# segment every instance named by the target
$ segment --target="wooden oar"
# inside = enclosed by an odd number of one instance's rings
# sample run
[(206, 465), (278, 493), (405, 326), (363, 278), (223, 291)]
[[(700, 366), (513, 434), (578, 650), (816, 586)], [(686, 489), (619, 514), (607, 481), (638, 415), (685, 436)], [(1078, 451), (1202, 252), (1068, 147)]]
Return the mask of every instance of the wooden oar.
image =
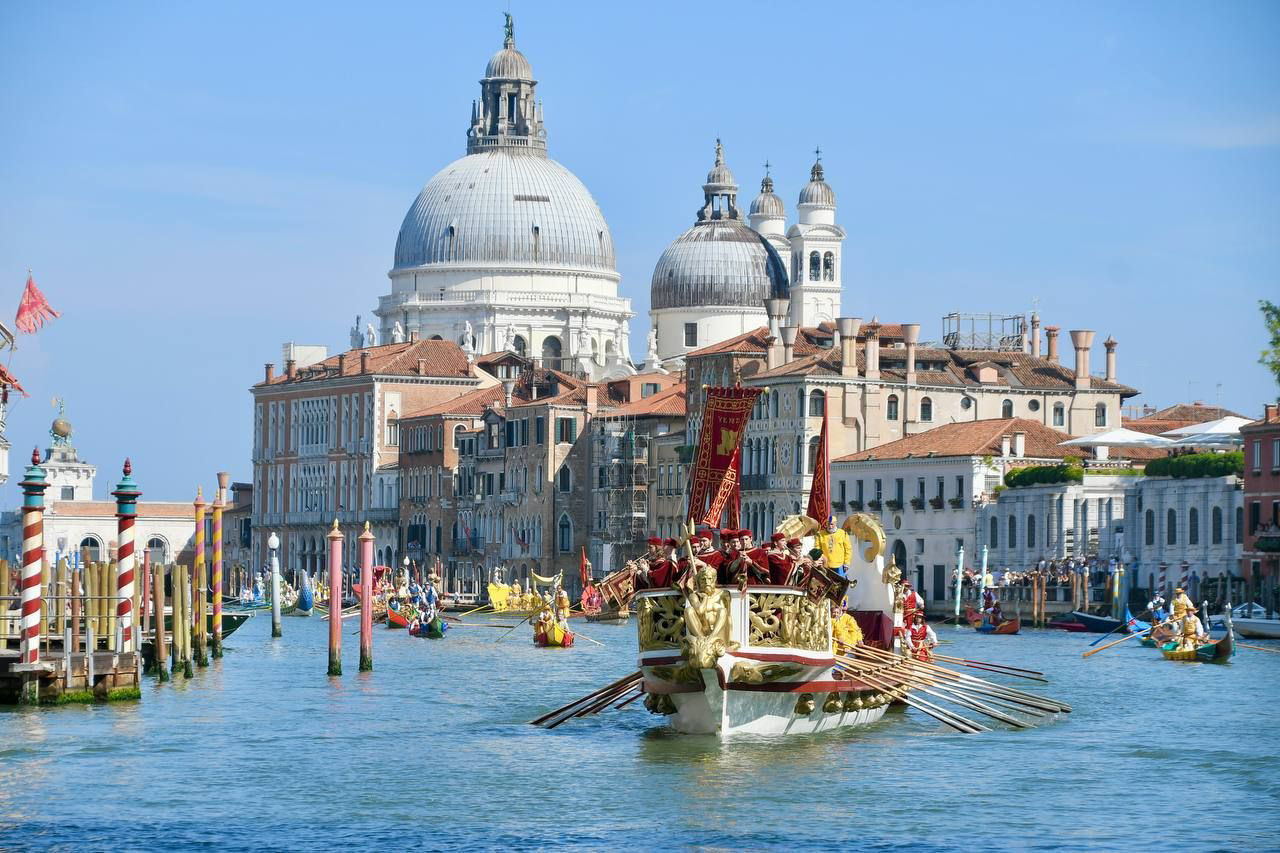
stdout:
[(555, 709), (530, 722), (529, 724), (538, 725), (562, 712), (617, 686), (643, 676), (639, 670), (621, 678), (610, 684), (596, 690), (565, 705)]
[(1274, 653), (1280, 653), (1280, 649), (1270, 648), (1236, 642), (1237, 647)]
[(552, 729), (573, 718), (582, 716), (594, 709), (607, 705), (634, 687), (643, 678), (638, 673), (635, 677), (620, 686), (611, 687), (594, 699), (575, 707), (552, 720), (546, 722), (542, 725), (548, 729)]
[[(1089, 644), (1091, 647), (1095, 645), (1122, 628), (1125, 628), (1129, 626), (1129, 620), (1123, 620), (1120, 625), (1113, 629)], [(1151, 611), (1148, 609), (1138, 615), (1142, 616), (1146, 615)], [(1135, 619), (1138, 617), (1130, 617)]]
[(910, 706), (962, 733), (970, 734), (989, 730), (987, 728), (927, 701), (910, 696), (907, 690), (890, 686), (864, 671), (860, 672), (846, 667), (838, 663), (836, 668), (853, 678), (900, 699)]
[[(1031, 728), (1031, 724), (994, 709), (969, 697), (957, 695), (939, 685), (934, 681), (927, 680), (923, 677), (908, 674), (907, 678), (911, 690), (920, 692), (951, 703), (957, 704), (998, 720), (1020, 728)], [(856, 663), (853, 659), (839, 656), (837, 660), (846, 663)]]
[(1002, 664), (993, 663), (960, 658), (950, 656), (941, 654), (934, 654), (935, 658), (961, 664), (982, 666), (990, 668), (1006, 669), (1011, 671), (1033, 676), (1044, 677), (1044, 672), (1018, 668)]
[(585, 635), (578, 631), (574, 631), (573, 633), (576, 638), (580, 638), (585, 639), (595, 644), (603, 647), (604, 644), (589, 637)]
[(1138, 632), (1130, 634), (1120, 640), (1114, 641), (1104, 646), (1082, 653), (1082, 657), (1086, 658), (1109, 648), (1113, 647), (1133, 638), (1150, 635), (1157, 627), (1162, 627), (1173, 623), (1175, 620), (1169, 620), (1158, 625), (1153, 626), (1144, 632)]
[(459, 618), (478, 612), (486, 608), (491, 607), (491, 603), (485, 603), (473, 609), (460, 614)]
[(503, 639), (516, 628), (525, 623), (534, 615), (532, 611), (513, 626), (511, 626), (511, 629), (503, 635), (497, 638), (496, 642), (500, 641)]

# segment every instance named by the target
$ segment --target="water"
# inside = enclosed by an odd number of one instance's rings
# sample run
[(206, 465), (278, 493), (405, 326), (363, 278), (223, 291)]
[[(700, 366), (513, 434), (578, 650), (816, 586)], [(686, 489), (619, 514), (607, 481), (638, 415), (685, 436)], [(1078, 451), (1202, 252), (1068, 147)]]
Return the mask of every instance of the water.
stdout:
[(939, 626), (943, 652), (1046, 671), (1053, 679), (1044, 691), (1073, 705), (1074, 712), (1034, 729), (955, 735), (916, 711), (891, 712), (874, 727), (809, 736), (730, 741), (673, 734), (639, 705), (546, 731), (526, 722), (634, 669), (634, 625), (583, 625), (604, 647), (581, 641), (575, 650), (535, 649), (524, 626), (497, 643), (501, 629), (457, 627), (442, 641), (420, 640), (375, 626), (375, 673), (358, 675), (355, 624), (346, 623), (343, 679), (327, 678), (327, 622), (285, 618), (283, 640), (269, 639), (269, 617), (261, 613), (230, 638), (226, 657), (187, 681), (144, 685), (143, 701), (119, 705), (0, 711), (0, 850), (447, 848), (685, 848), (1028, 849), (1115, 850), (1168, 845), (1179, 850), (1277, 848), (1280, 825), (1280, 655), (1241, 649), (1231, 665), (1171, 664), (1133, 642), (1084, 660), (1079, 655), (1093, 636), (1044, 631), (997, 638)]

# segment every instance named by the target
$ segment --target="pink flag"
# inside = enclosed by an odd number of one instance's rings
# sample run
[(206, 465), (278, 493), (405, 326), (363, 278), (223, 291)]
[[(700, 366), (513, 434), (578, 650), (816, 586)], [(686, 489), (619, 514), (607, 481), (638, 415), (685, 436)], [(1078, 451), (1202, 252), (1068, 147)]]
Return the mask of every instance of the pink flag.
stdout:
[(46, 320), (60, 317), (59, 313), (51, 307), (42, 292), (37, 288), (30, 271), (17, 313), (15, 323), (18, 330), (28, 334), (33, 334), (42, 327)]

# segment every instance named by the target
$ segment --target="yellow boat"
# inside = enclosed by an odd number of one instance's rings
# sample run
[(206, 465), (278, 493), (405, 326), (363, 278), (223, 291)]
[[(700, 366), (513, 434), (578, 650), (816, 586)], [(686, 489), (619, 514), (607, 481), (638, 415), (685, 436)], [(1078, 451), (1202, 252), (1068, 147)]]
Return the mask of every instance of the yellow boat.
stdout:
[(559, 647), (568, 648), (573, 646), (575, 636), (573, 632), (567, 629), (565, 624), (553, 620), (546, 622), (534, 622), (534, 643), (540, 647)]

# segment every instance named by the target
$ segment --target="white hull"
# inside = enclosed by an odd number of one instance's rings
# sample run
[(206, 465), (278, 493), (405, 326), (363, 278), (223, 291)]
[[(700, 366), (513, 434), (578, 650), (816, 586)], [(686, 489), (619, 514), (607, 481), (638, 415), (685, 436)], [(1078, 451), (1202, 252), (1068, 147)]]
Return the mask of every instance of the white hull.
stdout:
[(1245, 638), (1280, 639), (1280, 619), (1233, 618), (1232, 623), (1235, 633)]
[(714, 681), (714, 671), (708, 671), (703, 674), (713, 682), (701, 692), (676, 694), (672, 697), (678, 712), (669, 716), (670, 725), (680, 732), (690, 734), (714, 734), (723, 737), (742, 734), (765, 735), (788, 734), (805, 734), (847, 727), (871, 725), (882, 718), (889, 705), (846, 711), (825, 712), (822, 707), (825, 694), (815, 694), (814, 710), (807, 715), (797, 715), (794, 710), (799, 696), (795, 693), (770, 693), (723, 690)]

